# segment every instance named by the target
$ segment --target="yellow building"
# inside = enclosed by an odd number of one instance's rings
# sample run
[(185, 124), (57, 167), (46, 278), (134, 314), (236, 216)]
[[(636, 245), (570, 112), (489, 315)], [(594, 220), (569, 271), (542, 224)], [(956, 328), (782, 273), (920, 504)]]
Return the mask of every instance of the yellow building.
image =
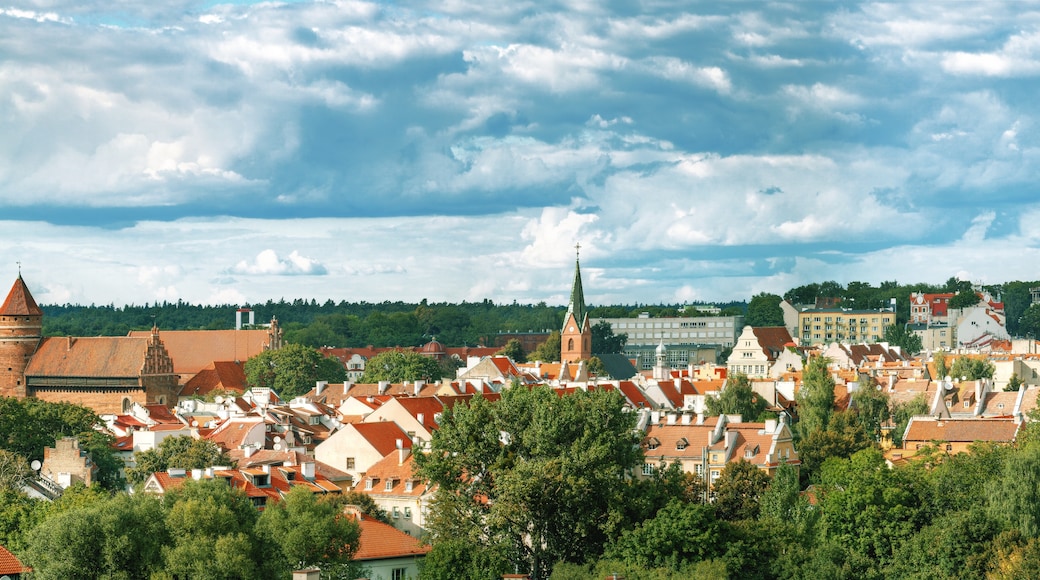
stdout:
[(858, 343), (873, 343), (883, 340), (886, 328), (896, 323), (896, 312), (888, 310), (811, 309), (798, 312), (798, 336), (802, 345), (837, 342)]

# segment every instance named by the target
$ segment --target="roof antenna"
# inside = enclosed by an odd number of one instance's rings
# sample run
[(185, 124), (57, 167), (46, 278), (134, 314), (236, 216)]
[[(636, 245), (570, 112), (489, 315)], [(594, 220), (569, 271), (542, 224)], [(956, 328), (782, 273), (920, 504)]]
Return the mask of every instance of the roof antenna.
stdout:
[(20, 279), (21, 277), (21, 263), (20, 261), (16, 261), (17, 266), (18, 270), (18, 275)]

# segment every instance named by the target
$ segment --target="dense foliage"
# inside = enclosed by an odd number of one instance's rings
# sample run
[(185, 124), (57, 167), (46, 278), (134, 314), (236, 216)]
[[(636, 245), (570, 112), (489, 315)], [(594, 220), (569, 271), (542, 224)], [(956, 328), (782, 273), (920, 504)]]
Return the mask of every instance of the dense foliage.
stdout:
[(133, 485), (144, 483), (150, 475), (157, 472), (166, 471), (171, 468), (192, 469), (203, 469), (214, 466), (234, 467), (234, 462), (220, 446), (208, 439), (196, 439), (186, 436), (165, 437), (156, 448), (136, 452), (134, 456), (134, 466), (126, 469), (127, 480)]
[(266, 350), (246, 361), (244, 368), (248, 387), (267, 387), (272, 389), (284, 400), (288, 401), (313, 389), (317, 381), (325, 381), (333, 383), (342, 383), (346, 377), (346, 370), (339, 361), (324, 356), (313, 348), (295, 344), (288, 344), (277, 350)]

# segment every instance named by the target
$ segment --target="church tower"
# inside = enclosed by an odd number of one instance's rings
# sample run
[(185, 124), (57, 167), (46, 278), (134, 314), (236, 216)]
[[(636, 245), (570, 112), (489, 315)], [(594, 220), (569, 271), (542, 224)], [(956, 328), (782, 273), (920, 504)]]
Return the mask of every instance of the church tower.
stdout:
[[(561, 362), (573, 362), (590, 359), (592, 355), (591, 336), (591, 328), (584, 300), (580, 270), (580, 258), (576, 257), (575, 272), (570, 301), (561, 332)], [(575, 248), (580, 252), (580, 244)]]
[(42, 335), (42, 311), (33, 298), (20, 274), (0, 309), (0, 396), (22, 398), (26, 397), (26, 390), (24, 373), (30, 359), (38, 348)]

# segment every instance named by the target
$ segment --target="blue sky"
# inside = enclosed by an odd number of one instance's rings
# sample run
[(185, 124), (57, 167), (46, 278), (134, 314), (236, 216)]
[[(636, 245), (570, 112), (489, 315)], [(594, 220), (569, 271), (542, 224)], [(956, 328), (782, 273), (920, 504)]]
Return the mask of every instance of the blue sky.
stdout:
[(0, 272), (22, 273), (40, 303), (141, 303), (165, 300), (233, 304), (299, 297), (340, 300), (480, 300), (565, 303), (579, 241), (587, 300), (593, 304), (729, 301), (818, 281), (941, 282), (952, 276), (985, 283), (1040, 279), (1040, 131), (1040, 2), (591, 2), (584, 0), (497, 3), (469, 0), (382, 2), (250, 2), (13, 0), (0, 6)]

